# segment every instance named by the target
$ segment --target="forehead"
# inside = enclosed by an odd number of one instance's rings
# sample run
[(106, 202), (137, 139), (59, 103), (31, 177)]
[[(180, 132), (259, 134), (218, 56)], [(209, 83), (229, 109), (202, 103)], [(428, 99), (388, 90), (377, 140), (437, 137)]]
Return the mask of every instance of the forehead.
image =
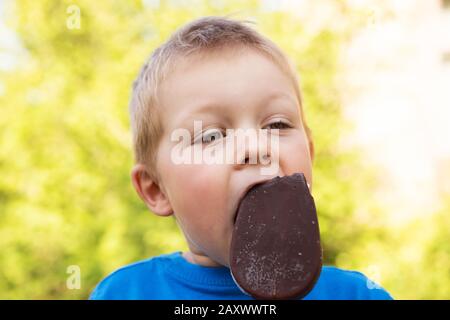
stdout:
[(254, 50), (247, 49), (236, 51), (227, 51), (206, 55), (195, 55), (191, 57), (179, 59), (176, 63), (160, 88), (160, 103), (163, 122), (167, 125), (175, 124), (191, 113), (200, 113), (207, 110), (203, 106), (232, 106), (241, 110), (228, 110), (232, 112), (244, 112), (252, 107), (260, 105), (267, 100), (282, 99), (289, 100), (294, 105), (298, 104), (293, 84), (290, 78), (283, 72), (279, 66), (268, 57)]

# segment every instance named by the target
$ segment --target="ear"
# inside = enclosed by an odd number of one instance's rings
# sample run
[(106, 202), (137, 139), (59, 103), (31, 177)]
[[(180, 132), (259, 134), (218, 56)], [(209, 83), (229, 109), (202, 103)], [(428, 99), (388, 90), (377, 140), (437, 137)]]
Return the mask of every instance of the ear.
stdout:
[(173, 214), (173, 211), (171, 205), (167, 196), (160, 186), (156, 180), (152, 179), (148, 171), (146, 166), (142, 164), (136, 164), (133, 168), (131, 172), (131, 177), (133, 185), (135, 189), (140, 197), (145, 203), (149, 209), (157, 215), (162, 216), (169, 216)]
[(310, 138), (309, 142), (309, 146), (311, 161), (311, 163), (313, 163), (315, 154), (314, 145), (313, 141)]

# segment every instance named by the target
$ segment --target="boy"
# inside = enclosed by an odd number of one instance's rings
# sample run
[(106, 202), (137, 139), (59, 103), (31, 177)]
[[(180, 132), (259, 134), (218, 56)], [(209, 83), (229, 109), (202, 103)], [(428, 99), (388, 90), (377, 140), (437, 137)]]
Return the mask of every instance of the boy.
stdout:
[[(251, 186), (278, 176), (292, 175), (297, 172), (303, 173), (311, 189), (312, 185), (312, 165), (314, 150), (311, 134), (304, 117), (296, 72), (286, 57), (275, 44), (241, 22), (221, 17), (205, 17), (194, 21), (177, 30), (167, 42), (155, 50), (135, 81), (130, 106), (131, 122), (136, 163), (131, 174), (136, 191), (152, 212), (161, 217), (173, 215), (187, 240), (189, 251), (162, 255), (126, 266), (114, 272), (97, 285), (90, 298), (95, 299), (252, 299), (238, 288), (232, 278), (229, 267), (230, 245), (235, 215), (239, 202)], [(229, 139), (228, 128), (260, 130), (276, 135), (277, 152), (268, 151), (269, 162), (277, 162), (276, 172), (262, 175), (260, 169), (271, 165), (251, 162), (260, 150), (256, 147), (238, 145), (232, 149), (237, 157), (233, 163), (178, 162), (173, 160), (175, 154), (194, 155)], [(319, 280), (305, 299), (392, 299), (388, 293), (368, 280), (364, 275), (331, 267), (323, 267)], [(191, 139), (180, 142), (174, 139), (174, 132), (181, 129), (191, 134)], [(197, 122), (201, 123), (200, 135)], [(225, 147), (221, 146), (215, 149), (220, 151)]]

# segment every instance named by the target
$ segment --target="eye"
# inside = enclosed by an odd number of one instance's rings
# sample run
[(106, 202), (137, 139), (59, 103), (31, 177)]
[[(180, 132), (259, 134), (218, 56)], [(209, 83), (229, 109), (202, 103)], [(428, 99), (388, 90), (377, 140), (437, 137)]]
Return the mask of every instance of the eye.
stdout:
[(278, 120), (266, 126), (269, 129), (277, 129), (281, 130), (282, 129), (287, 129), (292, 127), (290, 125), (286, 123), (281, 120)]
[(200, 143), (200, 141), (205, 144), (211, 143), (224, 137), (224, 133), (221, 130), (217, 129), (209, 129), (202, 133), (202, 135), (195, 139), (194, 143)]

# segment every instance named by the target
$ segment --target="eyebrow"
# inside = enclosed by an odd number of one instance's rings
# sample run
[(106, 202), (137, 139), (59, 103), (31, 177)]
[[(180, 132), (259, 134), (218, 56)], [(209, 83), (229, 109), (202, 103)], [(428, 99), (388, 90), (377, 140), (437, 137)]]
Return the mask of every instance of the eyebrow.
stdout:
[[(226, 105), (214, 103), (207, 103), (205, 104), (200, 106), (195, 109), (194, 113), (205, 112), (203, 111), (208, 111), (211, 109), (226, 109), (227, 107)], [(280, 99), (287, 99), (291, 101), (293, 104), (296, 100), (293, 100), (291, 96), (284, 93), (278, 92), (276, 92), (269, 95), (264, 99), (262, 103), (264, 103), (275, 100)]]
[[(186, 116), (180, 123), (184, 124), (193, 118), (197, 115), (206, 112), (210, 112), (218, 114), (225, 114), (225, 110), (228, 110), (228, 106), (226, 104), (214, 103), (206, 103), (199, 106), (191, 113)], [(297, 100), (293, 97), (284, 93), (276, 92), (267, 96), (260, 104), (265, 106), (267, 102), (271, 102), (275, 100), (287, 100), (291, 103), (297, 106)]]

